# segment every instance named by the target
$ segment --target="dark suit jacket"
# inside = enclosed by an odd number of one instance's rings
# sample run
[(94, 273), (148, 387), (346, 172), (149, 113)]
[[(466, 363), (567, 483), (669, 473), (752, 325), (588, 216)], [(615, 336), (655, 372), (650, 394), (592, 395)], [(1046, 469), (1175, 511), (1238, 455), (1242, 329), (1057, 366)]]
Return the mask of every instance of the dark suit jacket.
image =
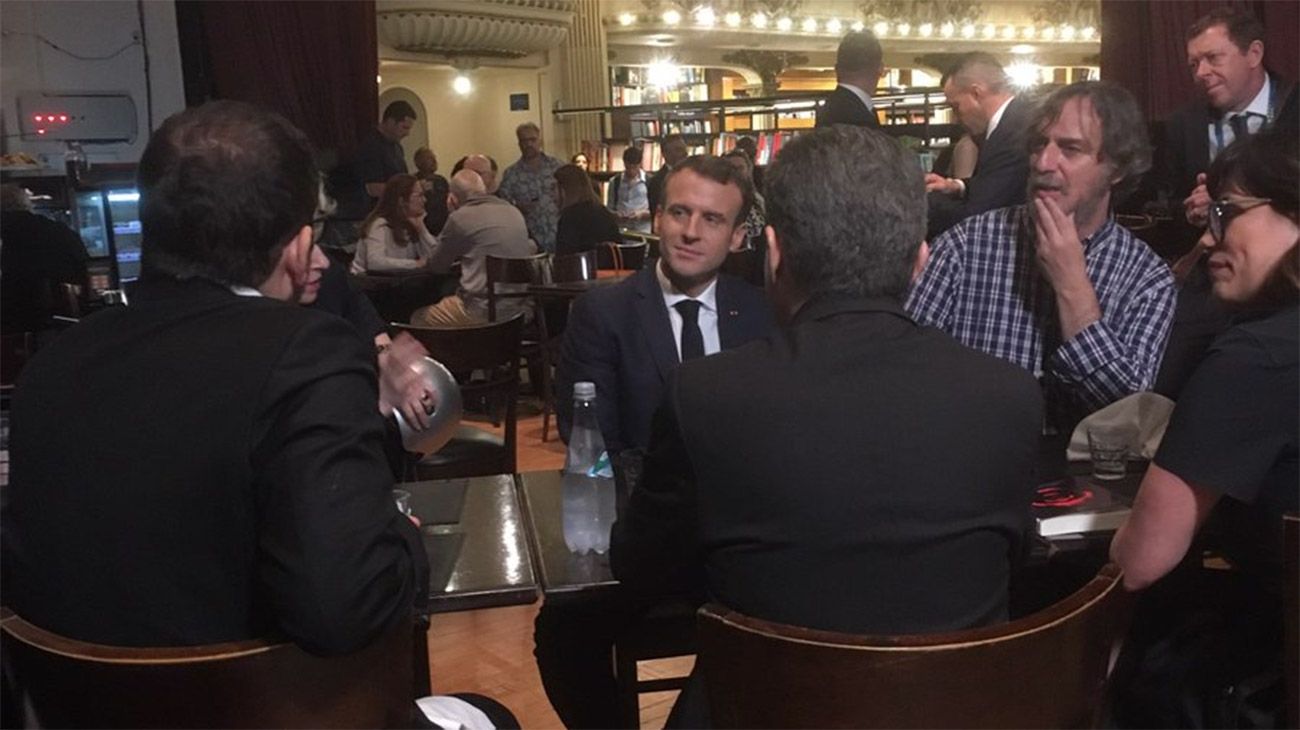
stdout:
[[(590, 380), (596, 384), (598, 418), (606, 446), (612, 455), (628, 448), (645, 447), (649, 442), (651, 419), (663, 396), (668, 377), (679, 364), (677, 347), (654, 267), (644, 269), (621, 283), (587, 293), (575, 302), (568, 321), (555, 380), (556, 416), (562, 436), (567, 440), (572, 414), (573, 383)], [(719, 336), (722, 350), (730, 349), (767, 334), (772, 323), (770, 306), (760, 291), (739, 279), (720, 273), (716, 291)]]
[(996, 129), (980, 144), (978, 160), (972, 176), (966, 180), (966, 193), (962, 198), (936, 193), (929, 194), (929, 221), (928, 234), (931, 242), (944, 231), (966, 218), (992, 209), (1024, 204), (1029, 165), (1026, 133), (1032, 106), (1030, 102), (1016, 96), (1008, 105)]
[(854, 93), (838, 85), (833, 92), (826, 97), (825, 104), (818, 108), (816, 118), (815, 127), (822, 127), (837, 124), (847, 124), (866, 127), (879, 130), (880, 125), (875, 113), (868, 109)]
[(351, 652), (365, 645), (428, 594), (428, 567), (418, 530), (392, 505), (393, 480), (384, 456), (373, 356), (351, 326), (338, 317), (273, 300), (237, 296), (218, 284), (141, 279), (128, 306), (100, 311), (61, 335), (28, 364), (15, 391), (3, 538), (6, 603), (33, 623), (69, 637), (109, 644), (178, 646), (285, 635), (309, 651), (323, 654)]
[(613, 531), (611, 558), (614, 574), (631, 590), (653, 595), (705, 587), (713, 600), (758, 618), (835, 631), (882, 633), (947, 631), (1006, 620), (1010, 558), (1028, 524), (1043, 402), (1034, 378), (1016, 366), (964, 347), (941, 331), (915, 324), (895, 301), (825, 299), (806, 304), (789, 330), (679, 368), (655, 423), (642, 481)]
[(0, 219), (0, 290), (0, 331), (11, 333), (42, 330), (50, 326), (51, 284), (72, 283), (83, 287), (83, 294), (90, 294), (87, 265), (89, 257), (84, 244), (76, 232), (62, 224), (28, 211), (5, 211)]

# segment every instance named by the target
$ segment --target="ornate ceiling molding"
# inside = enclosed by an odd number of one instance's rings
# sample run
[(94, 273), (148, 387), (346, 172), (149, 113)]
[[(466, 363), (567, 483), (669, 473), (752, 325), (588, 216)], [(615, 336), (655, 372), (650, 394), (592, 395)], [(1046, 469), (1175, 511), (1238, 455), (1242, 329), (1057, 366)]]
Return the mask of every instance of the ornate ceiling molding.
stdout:
[(379, 0), (376, 9), (379, 40), (397, 51), (447, 57), (518, 58), (556, 48), (565, 41), (573, 20), (574, 0)]

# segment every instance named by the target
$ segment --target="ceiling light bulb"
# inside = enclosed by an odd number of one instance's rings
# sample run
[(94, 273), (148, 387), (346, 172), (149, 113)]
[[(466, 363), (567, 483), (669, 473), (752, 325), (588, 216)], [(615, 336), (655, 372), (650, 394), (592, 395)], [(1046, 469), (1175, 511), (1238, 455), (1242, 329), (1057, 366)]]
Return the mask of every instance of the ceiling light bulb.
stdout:
[(623, 26), (629, 26), (636, 20), (636, 16), (631, 13), (626, 12), (620, 14), (618, 17), (619, 24)]
[(759, 28), (765, 28), (768, 23), (768, 18), (766, 14), (762, 12), (757, 12), (752, 16), (751, 21), (754, 27)]
[(698, 9), (695, 13), (696, 22), (700, 25), (710, 27), (714, 25), (716, 21), (715, 13), (711, 7), (705, 6)]
[(1001, 34), (1002, 38), (1008, 40), (1015, 38), (1016, 32), (1014, 26), (1007, 25), (1003, 27)]
[(806, 33), (815, 33), (818, 27), (818, 23), (816, 19), (812, 18), (805, 18), (801, 25), (801, 29)]
[(933, 33), (933, 25), (930, 23), (925, 23), (919, 26), (918, 31), (919, 35), (923, 37), (930, 37)]
[(976, 33), (976, 27), (972, 24), (964, 24), (961, 29), (961, 34), (963, 38), (969, 39), (974, 37)]
[(1057, 31), (1055, 26), (1048, 26), (1043, 29), (1041, 33), (1041, 37), (1045, 40), (1054, 40), (1056, 36)]
[(897, 25), (896, 30), (897, 34), (901, 36), (906, 36), (910, 33), (911, 27), (909, 23), (904, 22)]
[(1035, 38), (1036, 34), (1036, 29), (1033, 27), (1027, 27), (1022, 28), (1021, 33), (1022, 38), (1027, 40), (1031, 40)]
[(783, 31), (789, 31), (793, 24), (792, 20), (787, 17), (781, 17), (776, 22), (777, 29)]
[(1073, 25), (1065, 25), (1061, 31), (1061, 36), (1064, 41), (1073, 41), (1077, 32)]
[(457, 94), (466, 95), (472, 91), (472, 82), (465, 74), (458, 74), (452, 82), (453, 89)]
[(940, 35), (945, 38), (949, 38), (953, 36), (955, 31), (955, 26), (951, 23), (944, 23), (940, 28)]
[(843, 25), (839, 19), (835, 18), (827, 21), (825, 28), (827, 32), (834, 34), (838, 34), (842, 32)]
[(859, 20), (852, 23), (850, 27), (852, 31), (856, 32), (860, 32), (864, 30), (865, 26), (863, 22)]
[(1096, 34), (1096, 29), (1091, 26), (1087, 26), (1082, 29), (1081, 34), (1084, 40), (1092, 40)]
[(882, 21), (874, 24), (873, 29), (874, 34), (878, 36), (886, 36), (889, 28), (888, 23)]
[(736, 12), (729, 12), (724, 16), (724, 21), (728, 27), (735, 28), (739, 27), (742, 21), (742, 17), (740, 13)]
[(991, 39), (995, 36), (996, 32), (996, 27), (992, 24), (986, 24), (983, 28), (982, 33), (983, 37)]
[(669, 25), (675, 25), (681, 22), (681, 13), (675, 9), (669, 9), (662, 14), (663, 22)]
[[(382, 84), (382, 75), (378, 75), (377, 74), (376, 79), (377, 84)], [(36, 117), (36, 121), (41, 121), (41, 120), (40, 116)]]

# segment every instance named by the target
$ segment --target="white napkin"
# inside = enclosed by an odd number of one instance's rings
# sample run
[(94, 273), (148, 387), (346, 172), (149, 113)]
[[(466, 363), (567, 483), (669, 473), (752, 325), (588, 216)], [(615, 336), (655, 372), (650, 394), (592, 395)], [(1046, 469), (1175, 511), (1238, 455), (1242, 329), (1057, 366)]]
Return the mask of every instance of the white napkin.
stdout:
[(1090, 459), (1087, 435), (1088, 427), (1130, 425), (1136, 427), (1138, 435), (1137, 444), (1129, 456), (1151, 460), (1159, 447), (1175, 404), (1172, 400), (1152, 392), (1140, 392), (1123, 398), (1095, 412), (1080, 422), (1072, 434), (1067, 452), (1067, 458), (1071, 461), (1086, 461)]

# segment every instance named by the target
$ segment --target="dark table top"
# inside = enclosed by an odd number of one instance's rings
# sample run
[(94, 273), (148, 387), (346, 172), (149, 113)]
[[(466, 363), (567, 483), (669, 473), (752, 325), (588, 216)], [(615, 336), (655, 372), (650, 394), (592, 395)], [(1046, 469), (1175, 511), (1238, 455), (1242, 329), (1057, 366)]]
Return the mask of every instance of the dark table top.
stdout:
[(531, 543), (543, 591), (548, 600), (563, 594), (597, 589), (618, 584), (611, 572), (608, 555), (587, 554), (577, 555), (570, 552), (564, 541), (562, 525), (562, 490), (561, 473), (557, 470), (524, 473), (519, 475), (520, 491)]
[(511, 474), (465, 479), (403, 483), (395, 486), (411, 492), (412, 511), (420, 518), (431, 569), (430, 611), (441, 612), (533, 603), (537, 597), (537, 585), (526, 537), (523, 514), (517, 498), (514, 478)]

